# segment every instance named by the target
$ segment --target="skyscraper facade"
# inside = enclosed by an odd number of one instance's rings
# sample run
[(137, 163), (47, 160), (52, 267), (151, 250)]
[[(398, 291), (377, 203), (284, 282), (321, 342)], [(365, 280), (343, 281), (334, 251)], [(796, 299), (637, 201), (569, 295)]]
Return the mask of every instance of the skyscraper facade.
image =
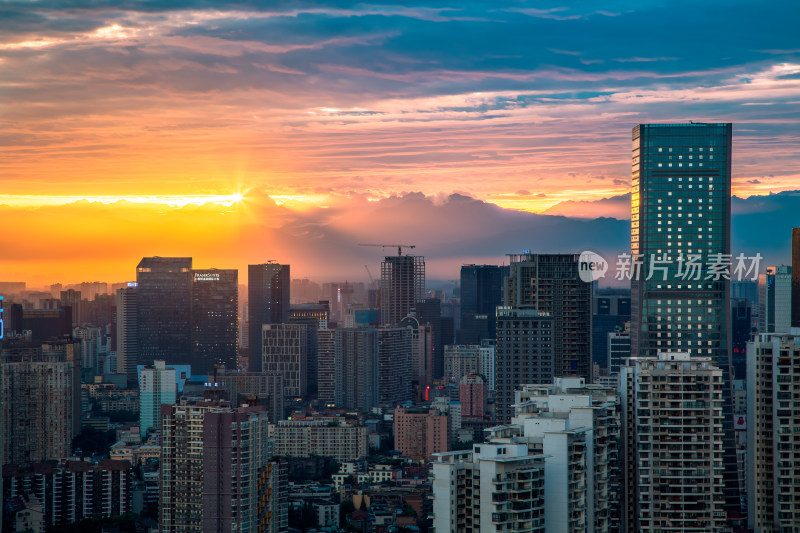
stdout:
[(759, 333), (788, 333), (791, 326), (792, 273), (791, 267), (783, 265), (779, 266), (768, 266), (763, 274), (758, 275), (758, 320), (759, 324), (758, 329)]
[(249, 371), (258, 372), (262, 370), (262, 325), (267, 324), (274, 324), (285, 323), (289, 322), (290, 302), (290, 266), (274, 263), (248, 265), (248, 318), (249, 340)]
[(625, 531), (657, 532), (664, 531), (690, 531), (717, 532), (728, 531), (725, 520), (723, 485), (723, 427), (722, 372), (709, 357), (691, 356), (687, 353), (667, 352), (652, 358), (632, 359), (632, 366), (621, 368), (624, 456), (625, 468), (625, 521), (623, 525)]
[(393, 406), (412, 400), (411, 375), (411, 363), (412, 329), (407, 327), (399, 327), (395, 328), (378, 328), (378, 399), (380, 404), (386, 406)]
[(137, 302), (136, 283), (130, 283), (128, 287), (118, 289), (116, 296), (116, 337), (117, 373), (125, 373), (130, 381), (136, 378), (136, 367), (139, 363), (138, 354), (137, 327), (137, 315), (138, 311)]
[(152, 366), (146, 366), (139, 372), (140, 410), (140, 416), (139, 420), (141, 435), (145, 436), (149, 429), (160, 430), (161, 424), (161, 405), (175, 404), (177, 397), (176, 369), (172, 368), (167, 368), (165, 362), (161, 360), (155, 360)]
[(796, 452), (800, 433), (800, 406), (796, 400), (800, 397), (800, 336), (784, 333), (756, 335), (756, 340), (747, 343), (747, 460), (748, 526), (757, 533), (791, 531), (795, 530), (800, 522), (800, 492), (798, 477), (800, 470), (800, 458)]
[(655, 357), (662, 351), (687, 352), (693, 357), (709, 357), (722, 372), (723, 384), (725, 447), (725, 489), (727, 506), (740, 507), (733, 425), (730, 347), (730, 281), (713, 266), (730, 263), (731, 165), (732, 124), (690, 123), (686, 124), (641, 124), (632, 129), (632, 192), (631, 257), (642, 264), (641, 275), (631, 277), (631, 356)]
[[(536, 309), (541, 312), (550, 314), (553, 320), (552, 345), (553, 376), (576, 375), (591, 383), (592, 284), (581, 280), (578, 272), (579, 254), (527, 254), (511, 255), (510, 274), (505, 280), (505, 299), (507, 307)], [(543, 382), (548, 383), (550, 378)]]
[(515, 308), (499, 307), (497, 311), (497, 341), (495, 359), (496, 374), (495, 383), (496, 397), (495, 406), (497, 422), (503, 424), (509, 423), (514, 413), (515, 390), (519, 389), (523, 384), (551, 384), (554, 375), (553, 370), (554, 320), (549, 314), (530, 308)]
[(363, 412), (368, 412), (373, 408), (378, 406), (378, 371), (379, 367), (378, 356), (378, 331), (374, 328), (336, 328), (334, 339), (334, 358), (333, 371), (334, 403), (338, 406)]
[(792, 228), (791, 252), (792, 282), (792, 327), (800, 327), (800, 228)]
[(425, 262), (423, 256), (386, 256), (381, 265), (381, 299), (380, 303), (381, 315), (381, 324), (389, 326), (393, 326), (399, 324), (415, 306), (417, 299), (425, 299)]
[(477, 265), (471, 264), (461, 266), (460, 282), (461, 292), (461, 326), (456, 334), (458, 344), (479, 344), (484, 338), (495, 338), (496, 319), (495, 308), (502, 305), (504, 276), (508, 275), (508, 266), (486, 265)]
[(138, 364), (151, 364), (155, 359), (163, 360), (170, 364), (190, 364), (192, 351), (190, 339), (191, 319), (191, 298), (192, 282), (191, 275), (192, 259), (188, 257), (144, 257), (137, 266), (137, 324)]
[(283, 324), (263, 324), (262, 329), (263, 336), (261, 341), (263, 356), (262, 371), (281, 375), (283, 378), (285, 398), (303, 398), (307, 392), (308, 327), (306, 324)]
[(212, 372), (215, 365), (223, 365), (229, 368), (237, 368), (238, 332), (238, 271), (234, 269), (196, 269), (191, 271), (192, 288), (191, 315), (191, 346), (192, 350), (190, 364), (194, 373), (199, 374)]

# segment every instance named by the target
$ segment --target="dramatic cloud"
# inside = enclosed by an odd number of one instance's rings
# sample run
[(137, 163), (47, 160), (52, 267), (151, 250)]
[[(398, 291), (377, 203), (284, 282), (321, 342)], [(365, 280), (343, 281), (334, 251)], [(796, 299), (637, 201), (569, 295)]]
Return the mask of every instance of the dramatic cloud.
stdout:
[[(247, 264), (274, 260), (291, 264), (294, 277), (309, 277), (319, 280), (366, 280), (365, 264), (377, 271), (384, 253), (394, 254), (394, 250), (357, 246), (361, 243), (415, 244), (414, 253), (426, 256), (429, 279), (456, 280), (462, 263), (503, 264), (507, 254), (523, 251), (576, 253), (590, 249), (610, 258), (630, 250), (630, 221), (610, 218), (580, 219), (510, 210), (457, 193), (443, 198), (410, 193), (372, 201), (362, 196), (326, 198), (333, 205), (296, 210), (290, 198), (275, 199), (252, 193), (239, 202), (183, 203), (179, 206), (121, 201), (113, 203), (81, 202), (35, 208), (0, 207), (0, 213), (9, 229), (0, 235), (0, 249), (15, 251), (0, 257), (2, 281), (25, 280), (32, 286), (93, 280), (116, 282), (135, 279), (135, 266), (141, 257), (151, 255), (192, 256), (199, 267), (236, 268), (245, 273)], [(762, 253), (770, 264), (788, 262), (790, 234), (800, 207), (800, 191), (733, 200), (733, 252)], [(620, 196), (604, 202), (623, 203), (630, 200)]]

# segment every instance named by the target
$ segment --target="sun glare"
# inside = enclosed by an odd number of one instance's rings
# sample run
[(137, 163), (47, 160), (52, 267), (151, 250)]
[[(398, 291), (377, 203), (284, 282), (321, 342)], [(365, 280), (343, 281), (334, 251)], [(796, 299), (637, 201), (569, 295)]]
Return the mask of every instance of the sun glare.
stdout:
[(38, 207), (68, 205), (83, 201), (91, 203), (113, 204), (120, 202), (126, 202), (138, 204), (149, 204), (162, 205), (177, 208), (193, 205), (200, 206), (211, 204), (229, 207), (244, 200), (244, 193), (231, 193), (233, 194), (209, 195), (153, 195), (131, 196), (116, 195), (104, 196), (61, 196), (39, 195), (0, 195), (0, 203), (12, 207)]

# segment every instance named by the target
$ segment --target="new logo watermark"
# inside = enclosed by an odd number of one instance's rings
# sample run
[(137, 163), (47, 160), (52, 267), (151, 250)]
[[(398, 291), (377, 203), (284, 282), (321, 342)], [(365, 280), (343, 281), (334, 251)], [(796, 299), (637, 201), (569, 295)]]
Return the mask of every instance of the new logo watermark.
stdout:
[(603, 257), (596, 253), (591, 251), (585, 251), (580, 254), (579, 261), (579, 275), (581, 280), (588, 283), (598, 280), (604, 277), (608, 269), (608, 263)]
[[(701, 254), (680, 254), (674, 258), (665, 253), (645, 255), (622, 253), (617, 255), (614, 275), (614, 279), (620, 281), (630, 280), (683, 281), (718, 281), (722, 280), (743, 281), (756, 281), (763, 256), (759, 253), (747, 257), (743, 252), (734, 257), (730, 254), (714, 253), (705, 256)], [(609, 268), (608, 262), (600, 255), (591, 251), (583, 251), (579, 257), (579, 275), (581, 280), (588, 283), (604, 278)]]

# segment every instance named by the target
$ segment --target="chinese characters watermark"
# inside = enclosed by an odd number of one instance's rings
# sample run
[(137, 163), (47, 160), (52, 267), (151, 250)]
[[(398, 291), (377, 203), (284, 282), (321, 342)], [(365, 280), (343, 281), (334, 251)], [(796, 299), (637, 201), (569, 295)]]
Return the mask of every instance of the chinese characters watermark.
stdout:
[[(651, 254), (646, 257), (642, 254), (631, 254), (623, 253), (617, 255), (613, 279), (620, 281), (628, 280), (665, 281), (757, 281), (759, 270), (763, 257), (759, 252), (750, 256), (740, 253), (735, 257), (731, 254), (715, 253), (704, 256), (700, 254), (680, 254), (676, 257), (672, 257), (665, 253)], [(595, 252), (585, 251), (580, 254), (579, 263), (579, 276), (585, 282), (592, 282), (604, 278), (609, 267), (608, 262)]]

